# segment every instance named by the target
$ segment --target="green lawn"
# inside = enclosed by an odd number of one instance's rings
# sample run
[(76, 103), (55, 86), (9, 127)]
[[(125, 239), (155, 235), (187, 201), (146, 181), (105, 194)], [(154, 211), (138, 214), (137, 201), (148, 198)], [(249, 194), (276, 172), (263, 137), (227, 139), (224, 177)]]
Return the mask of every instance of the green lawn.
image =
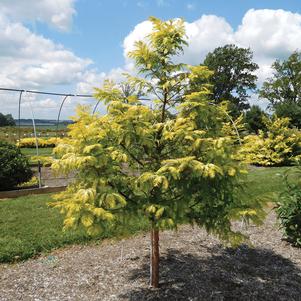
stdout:
[(47, 157), (51, 157), (53, 156), (52, 151), (53, 153), (53, 148), (39, 148), (39, 157), (36, 157), (37, 155), (36, 149), (34, 148), (21, 148), (21, 152), (28, 158), (29, 162), (29, 163), (33, 165), (38, 163), (38, 160), (40, 160), (41, 164), (43, 164), (47, 161), (44, 160), (47, 160)]
[[(62, 232), (62, 217), (56, 209), (50, 208), (47, 204), (51, 199), (51, 195), (38, 195), (33, 196), (22, 197), (15, 199), (0, 200), (0, 262), (10, 262), (12, 261), (26, 259), (40, 253), (69, 244), (76, 243), (85, 243), (92, 240), (83, 230)], [(146, 230), (148, 226), (147, 222), (136, 219), (131, 220), (128, 228), (119, 226), (109, 232), (104, 233), (98, 237), (93, 238), (93, 240), (98, 240), (104, 238), (127, 236), (136, 233), (140, 230)]]
[[(30, 157), (31, 156), (35, 156), (37, 155), (36, 150), (35, 148), (21, 148), (21, 152), (25, 155)], [(53, 148), (39, 148), (39, 156), (51, 156), (52, 154)]]
[[(40, 253), (72, 243), (85, 243), (91, 240), (81, 229), (73, 232), (62, 232), (62, 218), (57, 210), (48, 207), (47, 204), (51, 199), (50, 195), (34, 196), (22, 197), (15, 199), (0, 200), (0, 262), (9, 262), (28, 258)], [(279, 193), (284, 189), (285, 185), (281, 175), (290, 168), (284, 167), (280, 168), (252, 168), (247, 178), (244, 197), (264, 197), (271, 201), (276, 201)], [(121, 226), (116, 227), (113, 231), (103, 233), (100, 237), (94, 238), (94, 240), (107, 237), (126, 236), (148, 228), (147, 221), (137, 219), (132, 219), (128, 228)]]
[(257, 168), (255, 167), (251, 167), (247, 176), (247, 182), (245, 186), (245, 197), (255, 197), (264, 198), (272, 202), (277, 201), (278, 196), (280, 192), (284, 190), (286, 186), (285, 179), (282, 177), (289, 171), (291, 176), (289, 177), (290, 181), (295, 181), (296, 176), (293, 171), (297, 169), (294, 167), (261, 167)]

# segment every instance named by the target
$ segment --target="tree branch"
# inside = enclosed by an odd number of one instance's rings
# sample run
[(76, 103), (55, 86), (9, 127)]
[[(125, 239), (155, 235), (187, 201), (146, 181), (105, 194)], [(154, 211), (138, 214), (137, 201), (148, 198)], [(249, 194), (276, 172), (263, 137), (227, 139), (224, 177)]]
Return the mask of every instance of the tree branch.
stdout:
[(135, 156), (129, 151), (123, 143), (120, 143), (121, 146), (131, 157), (133, 159), (139, 164), (142, 166), (144, 166), (144, 164)]

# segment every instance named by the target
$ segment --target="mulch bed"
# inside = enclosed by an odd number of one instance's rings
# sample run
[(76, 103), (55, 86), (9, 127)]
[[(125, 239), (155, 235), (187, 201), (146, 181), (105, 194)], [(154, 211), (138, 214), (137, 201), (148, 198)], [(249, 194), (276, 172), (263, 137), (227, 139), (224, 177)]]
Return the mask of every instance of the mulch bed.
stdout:
[(149, 236), (142, 234), (132, 238), (119, 241), (105, 241), (99, 245), (75, 246), (55, 251), (48, 256), (44, 256), (14, 265), (0, 265), (0, 300), (103, 300), (135, 300), (139, 301), (150, 300), (290, 300), (301, 300), (301, 249), (295, 248), (281, 239), (282, 235), (277, 226), (274, 213), (270, 213), (264, 225), (260, 227), (250, 226), (244, 231), (250, 235), (253, 247), (243, 246), (237, 249), (224, 248), (217, 239), (207, 235), (203, 230), (186, 226), (180, 227), (178, 232), (164, 231), (161, 235), (160, 289), (156, 290), (148, 288), (149, 268), (148, 264), (149, 246)]

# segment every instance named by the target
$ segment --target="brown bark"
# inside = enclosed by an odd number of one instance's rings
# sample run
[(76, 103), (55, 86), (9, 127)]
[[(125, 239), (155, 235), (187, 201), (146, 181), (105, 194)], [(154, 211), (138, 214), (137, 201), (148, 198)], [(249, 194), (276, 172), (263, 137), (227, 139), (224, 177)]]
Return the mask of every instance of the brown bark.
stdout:
[(151, 253), (150, 272), (150, 285), (155, 288), (159, 288), (159, 230), (153, 227), (152, 226), (151, 233)]

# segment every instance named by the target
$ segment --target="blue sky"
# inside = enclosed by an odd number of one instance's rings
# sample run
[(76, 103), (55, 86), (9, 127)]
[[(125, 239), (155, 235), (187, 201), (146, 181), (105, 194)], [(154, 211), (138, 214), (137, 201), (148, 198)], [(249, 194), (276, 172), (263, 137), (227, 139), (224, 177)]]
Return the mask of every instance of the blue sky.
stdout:
[[(124, 71), (130, 72), (134, 71), (132, 62), (126, 58), (126, 53), (131, 49), (135, 40), (143, 38), (151, 29), (150, 23), (146, 21), (150, 15), (165, 19), (183, 17), (186, 21), (186, 30), (190, 46), (186, 48), (184, 54), (180, 59), (185, 63), (198, 64), (203, 60), (207, 53), (217, 47), (230, 43), (234, 43), (242, 47), (251, 47), (254, 53), (254, 60), (261, 66), (257, 73), (259, 86), (272, 74), (271, 65), (276, 59), (283, 59), (289, 56), (292, 52), (301, 48), (301, 0), (295, 0), (227, 0), (198, 1), (194, 0), (110, 0), (0, 0), (0, 82), (2, 87), (53, 91), (71, 93), (93, 93), (93, 87), (100, 86), (105, 78), (120, 80)], [(30, 102), (38, 118), (55, 118), (61, 99), (56, 97), (44, 97), (25, 94), (22, 109), (23, 117), (30, 117)], [(17, 94), (0, 92), (0, 111), (17, 115)], [(66, 108), (62, 113), (63, 118), (69, 117), (79, 99), (69, 99), (66, 104)], [(250, 101), (265, 107), (267, 103), (253, 94)], [(89, 100), (85, 103), (90, 103), (94, 100)]]

